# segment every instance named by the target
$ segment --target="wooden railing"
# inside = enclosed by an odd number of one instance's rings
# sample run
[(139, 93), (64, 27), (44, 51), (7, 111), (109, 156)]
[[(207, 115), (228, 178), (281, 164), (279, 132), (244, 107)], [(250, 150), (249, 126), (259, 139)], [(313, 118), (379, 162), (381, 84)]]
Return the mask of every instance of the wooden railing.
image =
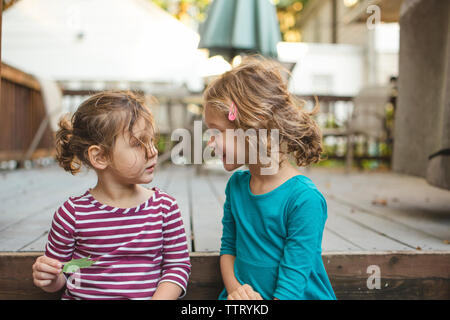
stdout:
[[(297, 98), (306, 101), (314, 105), (316, 96), (320, 105), (320, 110), (319, 114), (322, 121), (318, 121), (322, 129), (325, 158), (328, 159), (344, 161), (346, 164), (347, 171), (350, 171), (355, 162), (358, 169), (363, 167), (362, 162), (366, 160), (382, 162), (389, 165), (391, 161), (391, 155), (389, 150), (382, 152), (378, 141), (374, 146), (375, 150), (369, 151), (370, 138), (363, 133), (356, 131), (352, 128), (353, 114), (356, 107), (354, 103), (354, 97), (350, 96), (341, 96), (321, 95), (317, 96), (310, 95), (306, 96), (297, 96)], [(345, 116), (338, 120), (338, 114), (337, 110), (338, 104), (341, 104), (341, 108), (345, 110)], [(333, 144), (329, 144), (327, 138), (332, 136), (336, 142)]]
[[(0, 161), (7, 160), (22, 160), (45, 114), (39, 83), (31, 76), (6, 65), (2, 65), (2, 116), (0, 120), (0, 126), (3, 133), (0, 138)], [(349, 130), (349, 124), (354, 106), (352, 96), (317, 96), (321, 106), (320, 117), (333, 119), (332, 125), (321, 123), (327, 153), (325, 158), (329, 159), (344, 160), (347, 164), (347, 169), (351, 168), (354, 160), (360, 168), (362, 160), (377, 160), (390, 163), (390, 156), (384, 156), (380, 154), (370, 155), (367, 150), (358, 153), (354, 140), (355, 134)], [(157, 96), (158, 103), (165, 106), (166, 118), (168, 122), (166, 132), (161, 132), (161, 136), (166, 138), (165, 154), (161, 156), (161, 161), (169, 158), (171, 146), (169, 136), (174, 129), (172, 105), (183, 105), (184, 128), (190, 128), (192, 119), (198, 119), (191, 114), (188, 118), (187, 109), (188, 104), (195, 104), (201, 109), (201, 95), (187, 96), (167, 95)], [(84, 90), (70, 90), (63, 90), (64, 99), (63, 103), (67, 111), (74, 112), (81, 101), (96, 91)], [(46, 131), (36, 150), (32, 153), (31, 158), (46, 156), (53, 154), (53, 135), (47, 127)], [(345, 103), (346, 118), (335, 124), (336, 112), (336, 105)], [(326, 142), (327, 137), (334, 137), (338, 143), (329, 147)], [(316, 96), (297, 96), (314, 104)], [(364, 140), (360, 146), (366, 146)]]
[[(0, 133), (0, 161), (13, 160), (20, 162), (24, 160), (25, 155), (32, 144), (34, 138), (45, 118), (46, 112), (38, 81), (32, 76), (12, 67), (2, 63), (1, 70)], [(54, 137), (49, 125), (47, 125), (39, 142), (30, 155), (30, 159), (52, 155), (54, 152)]]
[[(22, 159), (26, 148), (30, 146), (30, 141), (45, 113), (39, 88), (39, 84), (33, 77), (3, 64), (2, 73), (2, 83), (4, 83), (2, 90), (2, 113), (6, 115), (0, 122), (1, 127), (4, 132), (0, 141), (0, 161), (12, 159), (18, 160)], [(330, 118), (334, 120), (331, 125), (321, 123), (325, 145), (327, 137), (333, 137), (341, 142), (334, 146), (327, 146), (327, 159), (345, 160), (349, 169), (352, 165), (354, 159), (360, 168), (362, 160), (378, 160), (389, 163), (391, 156), (369, 155), (367, 150), (358, 154), (355, 150), (355, 145), (351, 143), (351, 139), (354, 135), (349, 129), (349, 122), (351, 118), (353, 107), (353, 97), (347, 96), (323, 96), (317, 96), (321, 106), (320, 114), (322, 118)], [(187, 104), (197, 104), (201, 110), (201, 95), (187, 96), (173, 96), (163, 95), (157, 97), (159, 104), (165, 105), (168, 132), (161, 132), (162, 136), (170, 136), (174, 128), (172, 121), (173, 116), (172, 106), (176, 104), (183, 105), (183, 115), (185, 119), (184, 128), (190, 128), (190, 122), (196, 117), (187, 117)], [(63, 90), (64, 99), (63, 103), (68, 111), (73, 112), (82, 100), (97, 91), (85, 90), (70, 90)], [(44, 156), (53, 152), (53, 138), (49, 128), (32, 157)], [(338, 103), (345, 104), (346, 117), (338, 123), (334, 122), (336, 118), (336, 107)], [(309, 101), (314, 104), (316, 96), (298, 96), (297, 98)], [(170, 142), (166, 147), (165, 151), (170, 151)], [(341, 151), (332, 149), (338, 146)], [(168, 158), (162, 156), (162, 160)]]

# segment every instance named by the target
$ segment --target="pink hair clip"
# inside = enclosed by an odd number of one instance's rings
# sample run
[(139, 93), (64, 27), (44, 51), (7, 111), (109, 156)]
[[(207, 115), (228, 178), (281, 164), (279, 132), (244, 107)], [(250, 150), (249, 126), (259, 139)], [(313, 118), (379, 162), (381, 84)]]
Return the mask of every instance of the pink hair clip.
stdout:
[(228, 118), (230, 121), (234, 121), (236, 118), (237, 110), (236, 106), (234, 102), (232, 102), (230, 106), (228, 117)]

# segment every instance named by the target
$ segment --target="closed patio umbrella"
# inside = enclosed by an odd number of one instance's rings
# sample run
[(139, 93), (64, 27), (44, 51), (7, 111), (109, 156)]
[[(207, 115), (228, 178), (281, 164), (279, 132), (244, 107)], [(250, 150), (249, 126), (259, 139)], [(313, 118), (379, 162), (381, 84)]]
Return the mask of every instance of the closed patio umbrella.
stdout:
[(277, 44), (281, 39), (278, 19), (277, 19), (275, 6), (268, 0), (213, 0), (206, 20), (200, 28), (200, 38), (199, 48), (205, 48), (210, 50), (210, 56), (221, 55), (226, 59), (231, 60), (235, 56), (242, 53), (258, 53), (268, 57), (277, 58)]

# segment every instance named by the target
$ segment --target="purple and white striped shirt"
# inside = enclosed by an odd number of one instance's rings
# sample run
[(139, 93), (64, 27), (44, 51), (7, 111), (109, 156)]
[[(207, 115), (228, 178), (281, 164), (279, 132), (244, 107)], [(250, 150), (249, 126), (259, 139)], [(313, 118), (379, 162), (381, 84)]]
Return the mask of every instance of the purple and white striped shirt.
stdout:
[(181, 297), (185, 295), (191, 267), (185, 232), (179, 208), (174, 198), (157, 188), (153, 188), (154, 194), (144, 203), (134, 208), (117, 208), (102, 204), (95, 200), (89, 191), (78, 197), (71, 197), (55, 212), (44, 255), (64, 263), (74, 259), (89, 257), (96, 262), (93, 266), (81, 269), (69, 278), (62, 299), (151, 299), (159, 283), (166, 281), (172, 282), (180, 286), (183, 290)]

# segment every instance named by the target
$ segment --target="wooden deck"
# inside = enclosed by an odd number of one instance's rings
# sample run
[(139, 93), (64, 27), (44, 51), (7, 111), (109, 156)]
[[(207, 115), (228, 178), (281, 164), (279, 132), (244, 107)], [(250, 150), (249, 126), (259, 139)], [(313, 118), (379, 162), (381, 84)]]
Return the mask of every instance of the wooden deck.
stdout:
[[(347, 175), (342, 171), (316, 168), (302, 172), (313, 180), (326, 197), (328, 205), (328, 216), (322, 245), (323, 251), (322, 258), (333, 288), (338, 299), (450, 299), (450, 204), (450, 192), (432, 187), (422, 179), (390, 173), (354, 173)], [(0, 299), (58, 299), (61, 293), (49, 294), (32, 285), (31, 266), (44, 249), (53, 214), (57, 207), (70, 196), (82, 194), (86, 189), (95, 185), (96, 180), (94, 172), (86, 172), (74, 177), (55, 166), (41, 169), (21, 170), (0, 174)], [(185, 299), (216, 299), (223, 286), (220, 276), (218, 250), (220, 245), (222, 209), (225, 185), (230, 175), (217, 168), (213, 170), (200, 170), (194, 166), (170, 166), (157, 167), (156, 178), (149, 186), (157, 186), (175, 197), (179, 203), (190, 242), (192, 271)], [(370, 266), (380, 267), (380, 288), (370, 288), (368, 284), (372, 273)]]
[[(328, 218), (325, 229), (322, 248), (324, 252), (450, 251), (450, 191), (442, 190), (428, 185), (423, 179), (391, 173), (355, 173), (348, 175), (339, 170), (315, 168), (302, 172), (313, 180), (326, 197), (328, 205)], [(70, 196), (82, 194), (87, 188), (95, 185), (95, 175), (91, 170), (74, 177), (55, 166), (41, 169), (21, 170), (0, 174), (0, 251), (43, 251), (53, 213), (58, 206)], [(211, 252), (218, 251), (220, 245), (222, 209), (225, 185), (230, 175), (219, 169), (211, 170), (201, 170), (198, 175), (194, 166), (180, 166), (171, 165), (158, 168), (155, 179), (149, 186), (157, 186), (175, 197), (179, 203), (187, 233), (190, 237), (190, 250), (198, 252)]]

